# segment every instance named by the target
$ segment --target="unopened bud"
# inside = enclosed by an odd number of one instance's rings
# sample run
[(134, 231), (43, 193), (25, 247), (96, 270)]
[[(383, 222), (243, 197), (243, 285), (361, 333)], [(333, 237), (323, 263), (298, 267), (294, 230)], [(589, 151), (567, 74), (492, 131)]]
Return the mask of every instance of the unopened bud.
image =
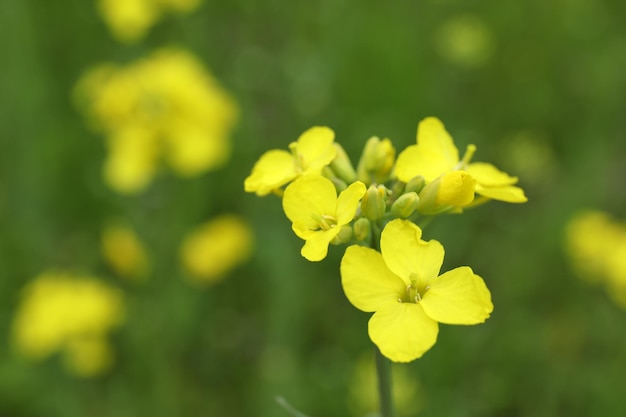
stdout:
[(368, 241), (371, 237), (371, 223), (367, 218), (361, 217), (355, 221), (353, 226), (354, 238), (358, 241)]
[(348, 225), (344, 225), (342, 226), (341, 227), (340, 232), (334, 237), (330, 243), (336, 245), (347, 243), (352, 239), (353, 234), (352, 227)]
[(460, 208), (466, 206), (471, 203), (474, 198), (474, 193), (476, 182), (467, 172), (458, 170), (442, 175), (432, 182), (426, 185), (419, 194), (420, 200), (417, 208), (420, 213), (425, 214), (437, 214), (453, 208)]
[(371, 137), (366, 143), (357, 168), (358, 179), (367, 184), (378, 183), (385, 182), (388, 178), (394, 164), (395, 156), (395, 151), (389, 139), (383, 139), (382, 141), (377, 137)]
[(421, 192), (425, 185), (425, 180), (423, 176), (419, 175), (419, 176), (414, 177), (406, 184), (405, 188), (405, 192), (415, 192), (419, 194)]
[(386, 209), (386, 204), (387, 190), (383, 185), (374, 186), (376, 185), (371, 185), (363, 197), (361, 204), (361, 210), (363, 215), (372, 221), (376, 221), (384, 216)]
[(335, 142), (333, 144), (335, 148), (336, 152), (335, 158), (330, 162), (330, 168), (333, 170), (337, 177), (341, 178), (345, 183), (353, 183), (357, 179), (355, 170), (348, 156), (342, 146), (339, 143)]
[(412, 192), (401, 195), (392, 205), (391, 208), (391, 212), (395, 218), (401, 218), (405, 219), (409, 217), (414, 213), (418, 206), (420, 199), (417, 193)]

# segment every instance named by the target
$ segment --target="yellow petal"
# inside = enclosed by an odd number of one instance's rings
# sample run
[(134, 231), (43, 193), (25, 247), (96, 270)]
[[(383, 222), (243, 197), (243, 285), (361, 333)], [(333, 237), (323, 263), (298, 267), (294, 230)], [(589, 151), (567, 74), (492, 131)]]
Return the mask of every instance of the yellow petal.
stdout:
[(302, 159), (301, 162), (304, 173), (321, 173), (322, 168), (329, 164), (335, 156), (336, 150), (333, 144), (335, 134), (329, 127), (312, 127), (301, 134), (297, 141), (296, 149), (298, 156)]
[(466, 170), (481, 186), (489, 187), (511, 185), (516, 184), (519, 178), (510, 176), (506, 172), (501, 171), (491, 164), (478, 162), (469, 164)]
[(436, 343), (438, 332), (438, 323), (427, 316), (419, 304), (407, 303), (396, 303), (389, 305), (385, 308), (376, 312), (369, 321), (368, 330), (370, 338), (377, 346), (383, 355), (395, 362), (409, 362), (420, 357)]
[(481, 277), (477, 275), (468, 267), (460, 267), (447, 272), (430, 282), (430, 288), (423, 296), (420, 304), (428, 316), (434, 320), (447, 324), (477, 324), (485, 321), (493, 310), (490, 293)]
[(437, 117), (427, 117), (420, 122), (418, 126), (417, 137), (417, 141), (418, 145), (430, 150), (432, 152), (438, 154), (442, 164), (445, 162), (448, 166), (455, 166), (459, 161), (459, 153), (450, 135), (446, 130), (442, 122)]
[(398, 303), (398, 298), (402, 298), (406, 292), (406, 285), (402, 279), (391, 272), (386, 266), (380, 253), (370, 248), (354, 245), (348, 247), (342, 259), (340, 269), (343, 289), (349, 301), (357, 308), (366, 312), (377, 311), (386, 305)]
[(519, 187), (511, 185), (508, 186), (492, 187), (489, 188), (478, 185), (476, 187), (476, 193), (485, 197), (496, 200), (501, 201), (512, 203), (523, 203), (527, 202), (527, 198), (524, 193), (523, 189)]
[(365, 185), (362, 182), (358, 181), (349, 186), (348, 188), (341, 192), (337, 200), (336, 211), (336, 217), (338, 225), (344, 225), (349, 223), (353, 219), (359, 205), (359, 203), (366, 191)]
[(328, 247), (331, 240), (339, 233), (340, 229), (339, 227), (335, 227), (329, 230), (320, 230), (312, 233), (310, 237), (306, 239), (305, 244), (301, 250), (301, 255), (309, 261), (315, 262), (323, 260), (326, 256), (328, 252)]
[(439, 205), (449, 205), (457, 207), (462, 207), (468, 205), (473, 201), (476, 182), (474, 178), (466, 172), (457, 170), (444, 175), (441, 179), (435, 202)]
[(332, 182), (326, 178), (318, 175), (307, 175), (297, 179), (286, 188), (283, 198), (283, 208), (288, 218), (300, 228), (316, 230), (320, 227), (319, 222), (321, 215), (335, 215), (337, 197), (336, 190)]
[(395, 219), (386, 225), (381, 236), (381, 250), (383, 258), (388, 268), (397, 275), (402, 278), (407, 286), (411, 284), (411, 278), (417, 278), (424, 284), (437, 276), (443, 262), (444, 250), (440, 243), (433, 240), (427, 243), (421, 240), (421, 229), (413, 223), (407, 220)]
[(253, 168), (251, 175), (245, 179), (244, 186), (246, 192), (254, 192), (261, 197), (286, 184), (297, 176), (297, 172), (294, 163), (293, 157), (289, 152), (281, 150), (270, 150), (262, 155)]
[(418, 126), (417, 137), (417, 145), (409, 146), (399, 155), (396, 163), (395, 172), (396, 176), (402, 181), (407, 182), (418, 175), (423, 176), (427, 183), (432, 181), (441, 175), (455, 168), (459, 161), (459, 153), (451, 137), (439, 119), (433, 117), (429, 117), (421, 121)]

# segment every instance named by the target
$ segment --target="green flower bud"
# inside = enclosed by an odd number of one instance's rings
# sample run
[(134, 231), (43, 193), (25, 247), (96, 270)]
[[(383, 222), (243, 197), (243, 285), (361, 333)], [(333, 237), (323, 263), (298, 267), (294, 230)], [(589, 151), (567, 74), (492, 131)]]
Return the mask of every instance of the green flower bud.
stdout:
[(336, 245), (344, 244), (349, 242), (352, 239), (353, 233), (352, 227), (349, 225), (342, 225), (339, 234), (332, 239), (330, 243)]
[(335, 148), (336, 152), (335, 158), (330, 162), (330, 167), (334, 172), (336, 176), (340, 178), (346, 183), (352, 183), (356, 181), (356, 173), (352, 164), (348, 156), (342, 146), (335, 142), (333, 144)]
[(374, 186), (376, 185), (371, 185), (363, 197), (361, 204), (361, 208), (362, 214), (370, 220), (375, 221), (383, 217), (386, 211), (386, 204), (387, 190), (383, 185)]
[(357, 174), (359, 179), (367, 185), (374, 183), (381, 183), (387, 180), (394, 164), (395, 156), (395, 151), (389, 139), (385, 139), (381, 141), (378, 137), (372, 137), (366, 143), (357, 168)]
[(361, 217), (354, 222), (353, 228), (354, 234), (354, 238), (358, 241), (369, 241), (371, 237), (371, 223), (367, 218)]
[(405, 192), (415, 192), (419, 194), (421, 192), (425, 185), (425, 180), (423, 176), (420, 175), (413, 178), (407, 183), (405, 188)]
[(409, 217), (414, 213), (418, 206), (420, 199), (417, 193), (412, 192), (401, 195), (392, 205), (391, 208), (391, 212), (395, 218), (401, 218), (405, 219)]

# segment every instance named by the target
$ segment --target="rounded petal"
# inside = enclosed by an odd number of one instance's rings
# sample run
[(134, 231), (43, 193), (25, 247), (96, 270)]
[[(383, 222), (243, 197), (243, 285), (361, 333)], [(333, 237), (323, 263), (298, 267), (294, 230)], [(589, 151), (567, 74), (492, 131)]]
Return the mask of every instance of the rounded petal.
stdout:
[(368, 330), (370, 338), (377, 346), (383, 355), (395, 362), (409, 362), (420, 357), (436, 343), (438, 332), (438, 323), (427, 316), (419, 304), (407, 303), (396, 303), (374, 313), (368, 324)]
[(366, 191), (365, 185), (362, 182), (358, 181), (350, 185), (348, 188), (341, 192), (337, 200), (336, 211), (336, 217), (338, 225), (344, 225), (349, 223), (354, 217), (359, 205), (359, 203)]
[(431, 282), (428, 291), (424, 294), (420, 303), (426, 314), (432, 319), (445, 324), (463, 324), (468, 325), (482, 323), (488, 318), (493, 310), (490, 293), (481, 277), (473, 273), (471, 267), (459, 267), (443, 274)]
[(435, 240), (428, 242), (421, 241), (421, 229), (413, 223), (407, 220), (395, 219), (386, 225), (381, 236), (381, 250), (384, 261), (389, 269), (404, 280), (407, 285), (411, 285), (411, 276), (416, 276), (421, 282), (425, 284), (437, 276), (443, 262), (444, 254), (443, 246)]
[(339, 227), (335, 227), (329, 230), (321, 230), (313, 233), (310, 237), (306, 239), (305, 244), (301, 250), (301, 255), (308, 260), (314, 262), (320, 261), (324, 259), (328, 252), (328, 247), (331, 240), (339, 233), (340, 229)]
[(501, 171), (491, 164), (478, 162), (469, 164), (466, 170), (481, 186), (489, 187), (511, 185), (516, 184), (519, 178), (510, 176), (506, 172)]
[(524, 191), (520, 187), (509, 185), (510, 186), (492, 187), (489, 188), (478, 185), (476, 187), (476, 193), (485, 197), (495, 200), (502, 201), (510, 203), (524, 203), (528, 201), (527, 197), (525, 196)]
[(459, 153), (450, 135), (446, 130), (442, 122), (437, 117), (427, 117), (420, 122), (418, 126), (417, 137), (417, 141), (418, 145), (423, 147), (438, 155), (441, 164), (445, 164), (452, 167), (459, 162)]
[(410, 146), (400, 153), (396, 162), (395, 173), (400, 180), (406, 182), (419, 175), (423, 176), (427, 183), (433, 181), (442, 174), (454, 169), (459, 161), (459, 153), (451, 137), (439, 119), (433, 117), (429, 117), (421, 121), (418, 126), (417, 137), (417, 145)]
[(300, 228), (315, 230), (319, 229), (320, 215), (335, 215), (337, 197), (336, 190), (332, 182), (326, 178), (318, 175), (307, 175), (297, 179), (286, 188), (283, 198), (283, 208), (288, 218)]
[(305, 173), (320, 173), (322, 169), (332, 161), (336, 154), (336, 150), (333, 144), (335, 135), (333, 130), (327, 127), (312, 127), (301, 134), (297, 141), (296, 149), (298, 154), (302, 159), (302, 168)]
[(340, 269), (343, 289), (348, 300), (357, 308), (366, 312), (376, 311), (389, 304), (395, 304), (406, 294), (406, 284), (402, 279), (391, 272), (386, 266), (380, 253), (370, 248), (354, 245), (347, 248), (342, 260)]
[(281, 150), (270, 150), (262, 155), (253, 168), (251, 175), (246, 178), (244, 182), (244, 187), (246, 192), (255, 192), (258, 196), (263, 196), (282, 186), (295, 178), (297, 173), (292, 155), (289, 152)]

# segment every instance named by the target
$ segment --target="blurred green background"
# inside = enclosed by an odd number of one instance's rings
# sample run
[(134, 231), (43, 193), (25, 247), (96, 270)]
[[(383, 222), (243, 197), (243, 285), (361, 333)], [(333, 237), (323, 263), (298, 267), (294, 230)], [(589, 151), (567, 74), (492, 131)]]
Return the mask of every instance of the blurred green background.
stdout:
[[(414, 142), (417, 122), (430, 114), (441, 118), (461, 150), (470, 142), (479, 146), (474, 161), (489, 161), (518, 177), (530, 200), (522, 206), (494, 202), (461, 215), (440, 218), (425, 231), (426, 237), (441, 240), (447, 251), (443, 270), (468, 264), (488, 282), (496, 310), (486, 323), (477, 327), (442, 326), (437, 345), (421, 359), (398, 367), (409, 382), (396, 385), (411, 392), (401, 416), (625, 416), (626, 312), (613, 304), (604, 290), (576, 279), (563, 252), (563, 229), (569, 217), (580, 208), (599, 208), (626, 220), (626, 21), (626, 3), (619, 0), (526, 1), (522, 2), (439, 0), (380, 3), (336, 0), (305, 2), (235, 0), (228, 2), (206, 1), (192, 13), (163, 17), (139, 44), (116, 43), (91, 1), (0, 0), (0, 416), (24, 417), (91, 416), (287, 416), (273, 400), (278, 394), (311, 416), (364, 416), (368, 391), (357, 369), (363, 358), (374, 360), (366, 328), (369, 315), (354, 309), (342, 294), (338, 265), (343, 250), (334, 246), (323, 263), (309, 263), (298, 254), (302, 243), (292, 232), (277, 198), (244, 195), (242, 182), (259, 156), (268, 149), (283, 148), (311, 125), (330, 125), (355, 163), (367, 137), (390, 137), (398, 151)], [(92, 133), (70, 97), (74, 85), (86, 70), (104, 61), (126, 63), (169, 44), (182, 47), (196, 54), (238, 102), (241, 119), (233, 135), (234, 154), (227, 167), (187, 181), (165, 171), (143, 192), (135, 196), (118, 195), (105, 185), (100, 174), (106, 150), (102, 136)], [(34, 364), (17, 355), (11, 344), (11, 321), (20, 301), (20, 290), (43, 270), (52, 268), (88, 272), (125, 291), (126, 323), (111, 334), (117, 363), (104, 375), (84, 380), (66, 372), (56, 357)], [(189, 285), (178, 262), (178, 248), (184, 235), (197, 224), (224, 212), (236, 212), (249, 219), (257, 239), (253, 258), (223, 281), (207, 288)], [(115, 277), (99, 253), (102, 228), (110, 218), (128, 219), (145, 243), (153, 269), (145, 285), (136, 285)]]

